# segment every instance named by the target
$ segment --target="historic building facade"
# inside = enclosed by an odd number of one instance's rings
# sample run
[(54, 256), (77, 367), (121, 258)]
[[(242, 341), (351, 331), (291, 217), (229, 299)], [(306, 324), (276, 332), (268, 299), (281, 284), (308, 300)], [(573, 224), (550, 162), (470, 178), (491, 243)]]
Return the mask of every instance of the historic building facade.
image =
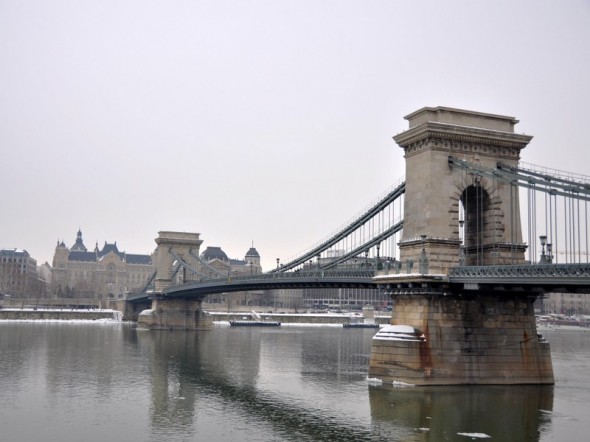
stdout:
[(124, 293), (142, 289), (153, 274), (154, 268), (151, 255), (137, 254), (131, 254), (119, 251), (116, 243), (106, 243), (100, 249), (97, 242), (93, 251), (88, 251), (84, 244), (81, 231), (79, 230), (74, 244), (69, 249), (63, 241), (58, 241), (54, 255), (53, 262), (51, 291), (54, 297), (93, 298), (103, 301), (108, 299), (121, 297)]
[(543, 311), (544, 314), (558, 314), (570, 316), (585, 315), (590, 315), (590, 294), (586, 293), (548, 293), (542, 301)]
[[(201, 274), (208, 278), (230, 278), (239, 276), (252, 275), (262, 273), (260, 253), (252, 246), (246, 253), (243, 260), (229, 258), (225, 252), (219, 247), (215, 246), (209, 246), (200, 255), (202, 265), (200, 270)], [(232, 303), (242, 305), (260, 305), (261, 299), (264, 295), (264, 291), (255, 291), (251, 292), (243, 292), (233, 293), (228, 295), (222, 294), (209, 295), (206, 300), (207, 303)]]
[(260, 255), (253, 246), (247, 251), (243, 260), (229, 258), (223, 250), (219, 247), (213, 246), (209, 246), (201, 253), (200, 257), (203, 262), (202, 273), (211, 278), (217, 278), (227, 276), (242, 276), (250, 274), (257, 274), (262, 272), (260, 261)]
[(6, 296), (17, 298), (44, 296), (46, 289), (45, 280), (39, 275), (37, 267), (37, 262), (26, 250), (16, 249), (0, 249), (0, 294)]

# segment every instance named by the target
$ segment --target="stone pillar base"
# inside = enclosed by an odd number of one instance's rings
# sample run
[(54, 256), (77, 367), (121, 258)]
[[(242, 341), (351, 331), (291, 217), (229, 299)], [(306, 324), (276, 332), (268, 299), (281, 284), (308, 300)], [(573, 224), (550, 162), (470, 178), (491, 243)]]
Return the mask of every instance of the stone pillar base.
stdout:
[(151, 309), (142, 311), (139, 315), (137, 325), (141, 328), (168, 330), (208, 330), (212, 328), (212, 321), (210, 317), (203, 312), (201, 307), (202, 299), (153, 299)]
[(534, 298), (523, 295), (479, 293), (475, 295), (437, 295), (415, 294), (394, 296), (395, 304), (391, 325), (381, 329), (373, 339), (370, 358), (369, 377), (380, 379), (384, 382), (400, 382), (417, 385), (500, 384), (554, 384), (554, 379), (549, 344), (537, 333), (533, 307)]
[(124, 300), (114, 300), (109, 303), (111, 308), (120, 311), (122, 314), (122, 321), (132, 321), (137, 322), (140, 313), (146, 309), (150, 307), (152, 301), (148, 300), (146, 302), (136, 303), (132, 303), (127, 301), (123, 299)]

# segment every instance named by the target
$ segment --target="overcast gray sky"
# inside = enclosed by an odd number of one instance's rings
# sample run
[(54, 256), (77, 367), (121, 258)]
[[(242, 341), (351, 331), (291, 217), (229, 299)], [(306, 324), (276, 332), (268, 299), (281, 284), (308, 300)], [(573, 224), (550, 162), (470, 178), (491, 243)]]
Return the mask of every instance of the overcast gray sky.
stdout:
[(522, 161), (590, 175), (588, 156), (590, 85), (590, 1), (370, 1), (299, 1), (0, 0), (0, 248), (25, 248), (40, 263), (51, 260), (58, 237), (71, 246), (80, 227), (87, 247), (112, 241), (129, 253), (151, 253), (158, 230), (200, 232), (205, 246), (221, 246), (231, 258), (242, 258), (253, 240), (267, 270), (305, 249), (346, 223), (405, 174), (402, 151), (390, 137), (408, 128), (404, 116), (424, 106), (448, 106), (513, 116), (520, 120), (516, 130), (535, 136), (522, 156)]

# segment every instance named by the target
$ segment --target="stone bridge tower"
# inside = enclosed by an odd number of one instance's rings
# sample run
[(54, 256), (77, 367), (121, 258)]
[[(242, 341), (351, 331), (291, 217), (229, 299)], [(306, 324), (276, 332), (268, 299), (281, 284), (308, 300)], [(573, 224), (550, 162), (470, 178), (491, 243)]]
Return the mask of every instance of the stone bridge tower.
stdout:
[[(160, 231), (156, 240), (155, 262), (156, 272), (154, 293), (151, 297), (151, 308), (141, 312), (138, 317), (138, 327), (151, 329), (204, 330), (211, 328), (212, 324), (211, 319), (202, 311), (202, 297), (190, 298), (178, 298), (167, 296), (165, 290), (171, 286), (197, 279), (197, 275), (192, 271), (198, 271), (200, 267), (198, 263), (199, 249), (203, 241), (199, 239), (199, 233)], [(178, 269), (178, 261), (182, 261), (183, 265)]]
[(405, 117), (409, 122), (409, 129), (393, 138), (404, 149), (406, 164), (406, 184), (403, 237), (400, 243), (400, 260), (405, 267), (410, 260), (417, 272), (419, 260), (427, 258), (428, 270), (419, 273), (448, 274), (448, 269), (462, 263), (466, 265), (523, 264), (526, 247), (522, 242), (518, 192), (517, 187), (471, 174), (449, 166), (449, 156), (486, 167), (495, 168), (498, 162), (517, 167), (521, 151), (533, 137), (513, 132), (518, 120), (512, 117), (442, 107), (425, 107)]
[(160, 292), (170, 286), (196, 279), (196, 275), (188, 270), (184, 266), (180, 268), (174, 280), (172, 280), (172, 271), (176, 261), (180, 258), (190, 269), (198, 270), (198, 259), (200, 246), (203, 241), (199, 239), (200, 233), (195, 233), (164, 231), (160, 231), (155, 241), (158, 244), (155, 252), (155, 265), (156, 269), (155, 286), (155, 291)]
[[(516, 120), (511, 117), (440, 107), (427, 107), (408, 115), (409, 129), (393, 138), (404, 149), (406, 162), (406, 182), (403, 235), (400, 245), (401, 272), (380, 274), (375, 278), (391, 295), (394, 302), (391, 324), (379, 330), (372, 342), (369, 376), (388, 382), (398, 381), (419, 385), (493, 384), (550, 384), (554, 383), (549, 344), (537, 334), (533, 302), (539, 293), (535, 288), (503, 287), (475, 283), (455, 284), (447, 278), (450, 269), (461, 264), (472, 266), (523, 264), (526, 246), (522, 243), (518, 190), (514, 185), (478, 175), (456, 166), (461, 160), (480, 167), (494, 169), (498, 163), (517, 167), (521, 151), (533, 137), (514, 133)], [(452, 167), (448, 157), (455, 158)]]

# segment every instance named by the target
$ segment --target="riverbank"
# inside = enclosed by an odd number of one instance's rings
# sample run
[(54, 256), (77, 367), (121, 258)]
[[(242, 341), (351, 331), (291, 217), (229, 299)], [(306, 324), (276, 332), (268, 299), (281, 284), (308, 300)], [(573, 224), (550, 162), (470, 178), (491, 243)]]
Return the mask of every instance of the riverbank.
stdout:
[[(355, 313), (257, 313), (258, 317), (257, 320), (272, 322), (279, 322), (282, 324), (325, 324), (323, 325), (338, 324), (362, 323), (372, 321), (377, 324), (385, 325), (390, 323), (391, 317), (391, 313), (385, 316), (375, 315), (373, 319), (363, 317), (362, 315)], [(214, 322), (246, 321), (254, 319), (252, 313), (242, 312), (224, 312), (209, 311), (205, 312), (211, 317)]]
[[(111, 309), (33, 308), (0, 308), (0, 321), (89, 321), (108, 321), (119, 322), (122, 318), (121, 312)], [(381, 325), (389, 324), (391, 319), (391, 313), (375, 314), (373, 319), (364, 317), (358, 313), (347, 312), (339, 313), (330, 312), (324, 313), (273, 313), (257, 312), (259, 320), (284, 324), (299, 325), (308, 325), (340, 326), (344, 324), (372, 322)], [(252, 312), (232, 312), (206, 311), (214, 323), (228, 325), (230, 321), (244, 321), (253, 320)], [(590, 327), (570, 324), (550, 323), (543, 321), (537, 324), (538, 332), (566, 330), (581, 330), (590, 331)]]
[(13, 321), (93, 321), (102, 320), (121, 321), (121, 314), (118, 310), (104, 309), (52, 309), (26, 308), (22, 309), (12, 308), (2, 308), (0, 311), (0, 320)]
[(537, 323), (537, 331), (541, 332), (552, 331), (563, 331), (567, 330), (580, 331), (586, 331), (590, 332), (590, 328), (586, 326), (574, 325), (565, 325), (555, 324)]
[[(104, 320), (121, 321), (122, 314), (118, 311), (111, 309), (79, 309), (57, 308), (1, 308), (0, 313), (0, 320), (23, 321), (89, 321)], [(299, 324), (336, 325), (371, 322), (384, 325), (390, 323), (390, 314), (384, 315), (376, 315), (372, 318), (365, 318), (357, 313), (333, 313), (257, 313), (257, 320), (276, 322), (283, 324)], [(206, 311), (214, 323), (228, 323), (232, 321), (246, 321), (254, 319), (253, 312), (230, 312)]]

